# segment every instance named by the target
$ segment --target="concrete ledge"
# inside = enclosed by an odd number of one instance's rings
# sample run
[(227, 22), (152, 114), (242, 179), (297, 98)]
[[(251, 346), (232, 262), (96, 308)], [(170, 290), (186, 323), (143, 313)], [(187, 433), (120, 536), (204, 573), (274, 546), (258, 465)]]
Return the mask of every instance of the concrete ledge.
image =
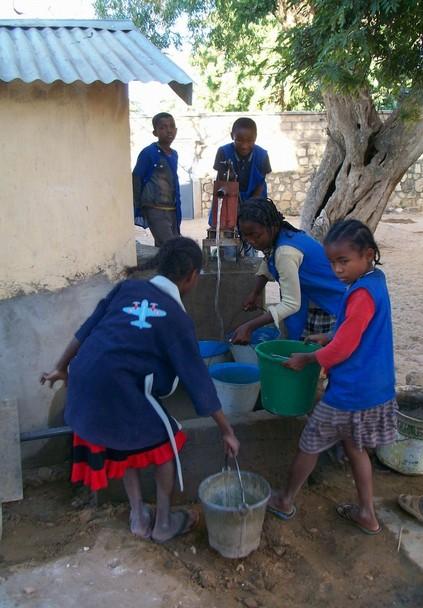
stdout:
[[(282, 474), (285, 474), (297, 447), (299, 435), (303, 427), (305, 418), (286, 418), (273, 415), (263, 411), (258, 411), (246, 415), (229, 417), (241, 444), (239, 459), (241, 469), (259, 473), (272, 484), (279, 484)], [(203, 479), (221, 470), (224, 462), (223, 446), (219, 430), (211, 418), (198, 418), (184, 421), (183, 430), (188, 434), (188, 442), (180, 454), (185, 487), (183, 493), (175, 492), (175, 502), (182, 503), (197, 500), (198, 486)], [(125, 495), (122, 483), (114, 480), (107, 490), (99, 492), (99, 502), (125, 500)], [(152, 469), (142, 474), (143, 495), (147, 501), (155, 501), (155, 487)]]

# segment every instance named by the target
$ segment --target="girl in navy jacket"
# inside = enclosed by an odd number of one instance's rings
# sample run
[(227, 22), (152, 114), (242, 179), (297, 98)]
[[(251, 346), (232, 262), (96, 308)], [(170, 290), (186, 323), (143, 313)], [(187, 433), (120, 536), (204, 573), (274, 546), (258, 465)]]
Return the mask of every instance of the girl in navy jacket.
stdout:
[(314, 409), (301, 435), (298, 452), (291, 467), (286, 490), (273, 495), (268, 509), (283, 519), (290, 519), (295, 513), (294, 500), (299, 490), (314, 468), (320, 453), (341, 441), (350, 462), (358, 496), (358, 504), (345, 503), (337, 505), (336, 512), (344, 520), (356, 526), (364, 533), (373, 535), (382, 531), (373, 507), (372, 467), (366, 448), (373, 448), (392, 443), (396, 436), (396, 412), (393, 341), (390, 301), (384, 274), (376, 266), (381, 255), (371, 232), (363, 223), (357, 220), (347, 220), (333, 226), (325, 239), (325, 249), (336, 275), (349, 286), (342, 300), (333, 338), (324, 334), (309, 336), (308, 340), (320, 343), (324, 348), (309, 354), (295, 354), (283, 365), (293, 370), (301, 370), (305, 365), (316, 361), (328, 370), (328, 386), (321, 400)]
[[(193, 323), (185, 311), (181, 298), (196, 286), (202, 263), (202, 252), (193, 240), (177, 236), (163, 245), (154, 261), (159, 273), (149, 281), (127, 280), (116, 285), (77, 332), (52, 371), (41, 375), (41, 383), (49, 382), (51, 387), (59, 379), (68, 383), (65, 419), (74, 432), (72, 482), (82, 482), (94, 491), (106, 487), (110, 478), (122, 478), (130, 505), (130, 528), (135, 535), (161, 542), (188, 531), (197, 523), (195, 513), (187, 510), (170, 511), (170, 501), (176, 470), (182, 490), (182, 478), (178, 454), (186, 440), (179, 423), (168, 414), (159, 399), (174, 392), (179, 377), (187, 389), (198, 415), (213, 417), (221, 430), (226, 451), (236, 454), (240, 445), (223, 413), (213, 384), (199, 352)], [(143, 503), (137, 469), (156, 465), (157, 506), (155, 514)]]

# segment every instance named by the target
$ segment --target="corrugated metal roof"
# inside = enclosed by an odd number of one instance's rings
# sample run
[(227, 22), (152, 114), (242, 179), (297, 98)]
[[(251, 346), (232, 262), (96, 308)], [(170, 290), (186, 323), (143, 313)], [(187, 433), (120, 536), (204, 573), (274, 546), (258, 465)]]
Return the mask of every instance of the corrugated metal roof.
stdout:
[(17, 79), (29, 83), (39, 80), (49, 84), (58, 80), (68, 84), (78, 81), (88, 84), (99, 81), (107, 84), (117, 80), (126, 83), (133, 81), (150, 82), (154, 81), (167, 84), (187, 103), (192, 103), (192, 79), (170, 59), (143, 36), (131, 21), (97, 20), (0, 20), (0, 81), (10, 82)]

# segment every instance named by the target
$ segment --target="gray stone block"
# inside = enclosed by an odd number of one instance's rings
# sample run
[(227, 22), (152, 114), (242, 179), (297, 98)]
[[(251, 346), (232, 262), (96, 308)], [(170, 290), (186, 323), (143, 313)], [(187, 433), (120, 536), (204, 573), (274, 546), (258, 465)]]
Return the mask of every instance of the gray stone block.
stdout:
[(20, 440), (17, 400), (0, 400), (0, 427), (1, 431), (0, 448), (0, 457), (1, 461), (0, 470), (0, 503), (23, 499)]

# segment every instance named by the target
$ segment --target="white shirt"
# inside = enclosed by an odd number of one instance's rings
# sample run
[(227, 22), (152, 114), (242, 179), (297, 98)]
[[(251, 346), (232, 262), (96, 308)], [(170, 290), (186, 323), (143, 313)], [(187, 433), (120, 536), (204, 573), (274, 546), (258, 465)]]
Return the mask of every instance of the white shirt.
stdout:
[(176, 300), (183, 310), (186, 311), (182, 301), (179, 289), (176, 284), (166, 277), (162, 275), (157, 275), (150, 279), (150, 282), (160, 289), (162, 291), (166, 293)]
[[(281, 299), (280, 303), (273, 305), (269, 305), (268, 310), (272, 315), (274, 323), (278, 327), (282, 320), (298, 312), (301, 306), (301, 294), (299, 274), (299, 269), (304, 257), (303, 253), (294, 247), (286, 245), (278, 246), (275, 253), (275, 266), (279, 275), (279, 284), (281, 292)], [(275, 281), (274, 277), (269, 271), (267, 261), (263, 260), (257, 272), (257, 276), (265, 276), (268, 280)]]

